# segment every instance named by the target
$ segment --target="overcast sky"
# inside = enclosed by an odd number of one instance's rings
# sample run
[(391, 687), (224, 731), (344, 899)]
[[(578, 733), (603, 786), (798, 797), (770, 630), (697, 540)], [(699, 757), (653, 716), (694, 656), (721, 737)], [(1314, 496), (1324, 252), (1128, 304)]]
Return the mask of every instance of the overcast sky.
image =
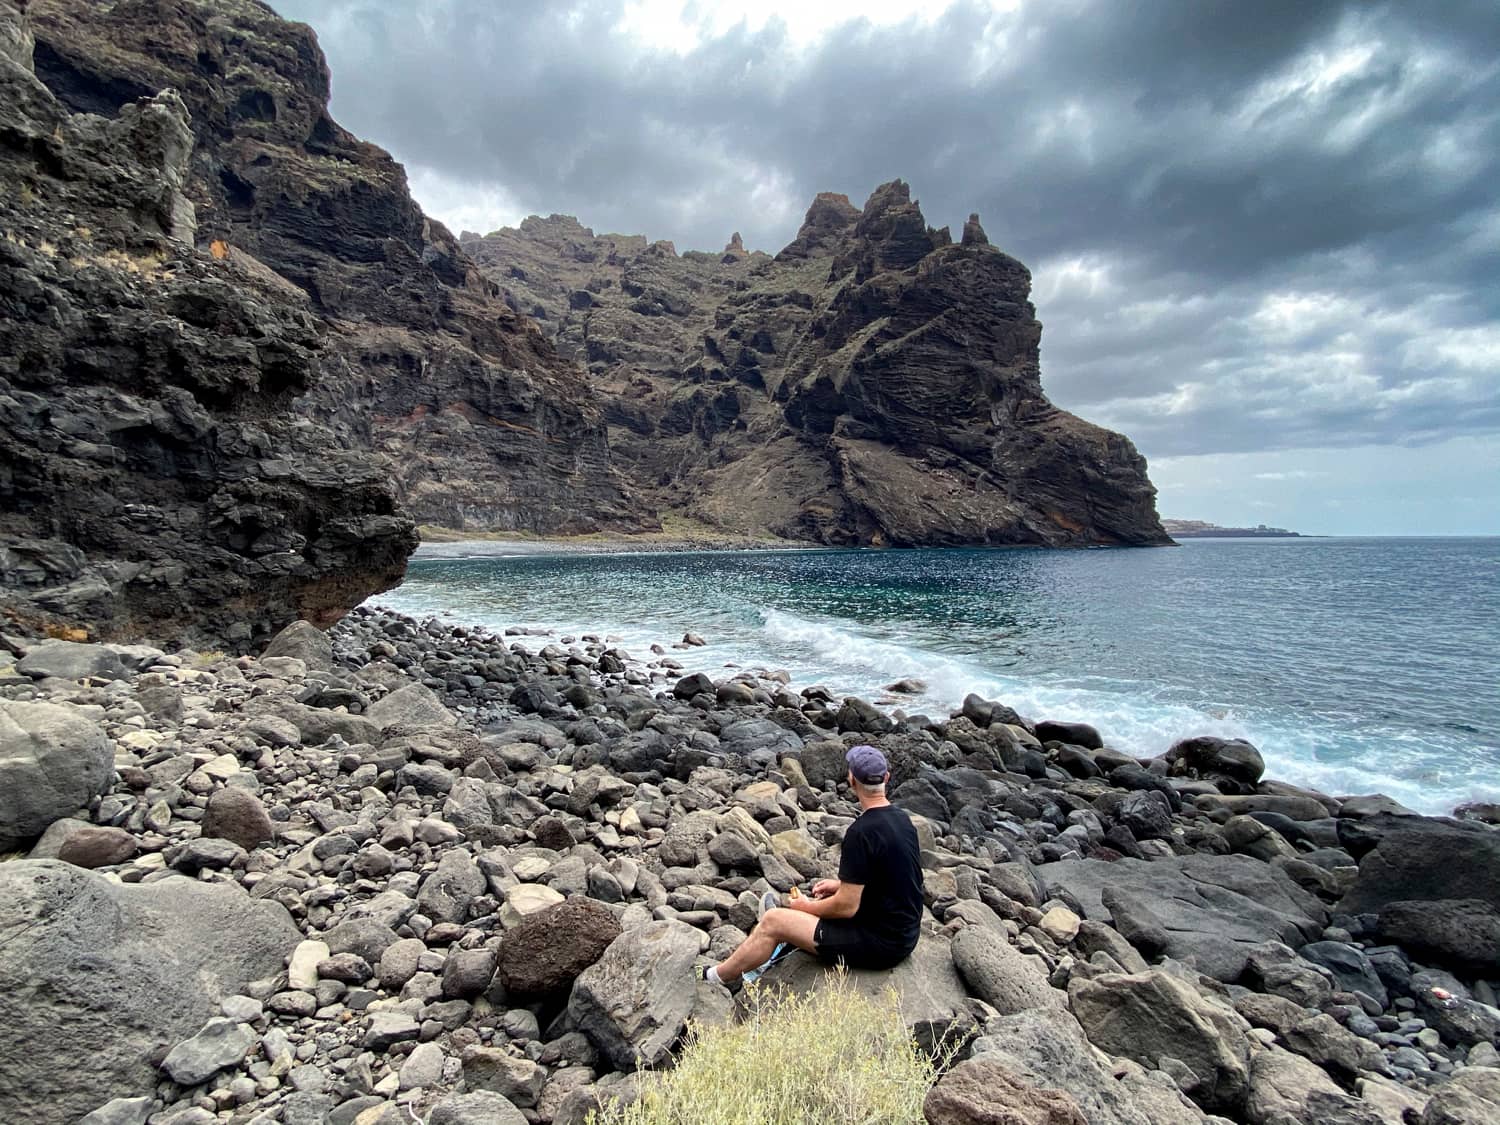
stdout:
[(737, 229), (750, 247), (774, 252), (791, 239), (817, 190), (842, 191), (859, 205), (881, 181), (906, 178), (931, 224), (955, 230), (977, 209), (992, 241), (1031, 266), (1042, 334), (1043, 385), (1056, 404), (1129, 435), (1149, 460), (1162, 515), (1340, 534), (1500, 534), (1500, 23), (1493, 0), (1431, 4), (1320, 3), (1315, 0), (1041, 0), (1017, 3), (811, 0), (682, 4), (665, 0), (271, 0), (283, 15), (312, 23), (332, 64), (336, 119), (403, 160), (421, 205), (455, 229), (491, 230), (533, 213), (568, 212), (595, 229), (672, 239), (679, 248), (719, 249)]

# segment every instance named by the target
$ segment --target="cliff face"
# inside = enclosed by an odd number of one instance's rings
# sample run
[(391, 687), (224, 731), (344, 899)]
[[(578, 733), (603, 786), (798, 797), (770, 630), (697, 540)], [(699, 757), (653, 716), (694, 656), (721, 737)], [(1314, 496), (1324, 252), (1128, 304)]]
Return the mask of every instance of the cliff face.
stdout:
[(655, 525), (611, 464), (603, 419), (580, 373), (529, 321), (499, 301), (497, 289), (474, 269), (445, 227), (425, 217), (408, 193), (404, 172), (385, 152), (350, 135), (328, 116), (329, 72), (311, 29), (283, 21), (257, 0), (120, 0), (111, 4), (42, 0), (33, 6), (38, 74), (70, 109), (109, 114), (168, 87), (178, 91), (189, 113), (194, 144), (184, 175), (184, 194), (197, 206), (199, 247), (221, 242), (232, 258), (251, 258), (294, 286), (329, 329), (321, 363), (324, 377), (309, 388), (298, 407), (333, 428), (343, 444), (390, 454), (397, 495), (419, 522), (555, 533)]
[[(975, 217), (958, 243), (928, 225), (902, 182), (881, 186), (861, 210), (840, 195), (819, 195), (796, 239), (773, 259), (732, 240), (721, 254), (684, 254), (638, 237), (596, 236), (569, 218), (530, 219), (519, 229), (458, 241), (415, 206), (399, 164), (338, 127), (327, 114), (329, 73), (310, 29), (282, 21), (259, 0), (36, 0), (34, 65), (56, 119), (116, 133), (154, 106), (178, 125), (130, 178), (165, 182), (171, 193), (153, 238), (189, 267), (131, 273), (130, 285), (163, 287), (140, 310), (187, 276), (221, 280), (224, 293), (171, 306), (180, 322), (204, 335), (203, 356), (152, 358), (141, 386), (209, 377), (241, 389), (216, 401), (265, 419), (299, 412), (304, 425), (244, 445), (278, 472), (304, 448), (319, 450), (319, 472), (341, 463), (371, 473), (365, 505), (399, 522), (380, 474), (416, 520), (456, 528), (562, 533), (657, 528), (657, 508), (733, 533), (772, 534), (826, 543), (1070, 545), (1165, 542), (1142, 461), (1128, 441), (1053, 408), (1039, 389), (1036, 324), (1025, 267), (989, 246)], [(222, 471), (226, 457), (190, 427), (157, 468), (165, 492)], [(122, 313), (74, 327), (75, 352), (164, 335), (145, 310), (138, 325)], [(324, 534), (318, 530), (208, 539), (231, 550), (292, 551)], [(158, 532), (160, 565), (191, 556), (201, 525)], [(60, 512), (50, 469), (24, 481), (26, 512)], [(12, 154), (59, 180), (48, 146), (15, 141)], [(249, 375), (239, 351), (276, 342), (268, 379)], [(54, 559), (6, 564), (16, 576), (82, 572)], [(392, 582), (400, 567), (376, 550), (362, 566)], [(101, 190), (89, 229), (119, 227)], [(68, 542), (108, 543), (98, 529), (46, 532)], [(368, 582), (352, 582), (317, 610), (326, 618)], [(387, 454), (386, 467), (332, 453), (333, 448)], [(83, 368), (64, 354), (32, 367), (61, 366), (65, 383)], [(99, 559), (146, 551), (142, 544), (95, 546)], [(221, 315), (215, 302), (254, 307)], [(15, 305), (17, 322), (42, 315)]]
[(1143, 460), (1128, 440), (1051, 406), (1040, 388), (1038, 353), (1041, 328), (1029, 299), (1030, 274), (1021, 263), (990, 246), (975, 215), (959, 240), (928, 227), (906, 184), (896, 181), (878, 188), (861, 210), (840, 195), (819, 194), (795, 240), (774, 258), (745, 252), (736, 238), (720, 254), (676, 253), (670, 244), (592, 232), (568, 217), (535, 218), (488, 236), (464, 235), (464, 250), (568, 353), (587, 363), (602, 397), (616, 458), (659, 505), (732, 532), (764, 532), (829, 543), (914, 545), (1027, 544), (1057, 546), (1166, 543)]
[(398, 511), (385, 466), (369, 454), (341, 452), (329, 429), (296, 416), (295, 401), (316, 386), (324, 336), (306, 295), (222, 242), (195, 251), (199, 230), (188, 186), (196, 154), (188, 109), (164, 84), (106, 116), (72, 112), (33, 73), (33, 30), (11, 0), (0, 0), (0, 286), (0, 618), (31, 629), (83, 627), (102, 639), (146, 637), (169, 641), (242, 648), (299, 616), (329, 624), (366, 596), (399, 582), (415, 540), (411, 521)]

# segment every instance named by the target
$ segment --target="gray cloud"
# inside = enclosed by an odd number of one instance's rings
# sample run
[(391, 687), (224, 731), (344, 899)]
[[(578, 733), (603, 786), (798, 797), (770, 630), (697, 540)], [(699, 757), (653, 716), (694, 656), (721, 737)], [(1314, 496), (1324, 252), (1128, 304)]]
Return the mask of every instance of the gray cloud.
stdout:
[(620, 0), (535, 4), (458, 0), (278, 0), (281, 13), (313, 23), (334, 68), (334, 112), (347, 127), (386, 146), (443, 199), (503, 200), (515, 213), (567, 211), (593, 227), (674, 239), (679, 247), (717, 248), (737, 228), (751, 245), (774, 250), (790, 239), (816, 190), (846, 190), (857, 203), (880, 181), (906, 177), (934, 225), (956, 224), (977, 208), (993, 241), (1033, 267), (1044, 332), (1044, 384), (1060, 404), (1129, 433), (1149, 456), (1427, 442), (1500, 431), (1500, 22), (1488, 0), (1427, 5), (1307, 2), (1134, 4), (1103, 0), (1027, 4), (1012, 13), (961, 0), (932, 21), (883, 26), (851, 21), (811, 44), (795, 45), (780, 24), (733, 28), (684, 55), (649, 49), (619, 34)]

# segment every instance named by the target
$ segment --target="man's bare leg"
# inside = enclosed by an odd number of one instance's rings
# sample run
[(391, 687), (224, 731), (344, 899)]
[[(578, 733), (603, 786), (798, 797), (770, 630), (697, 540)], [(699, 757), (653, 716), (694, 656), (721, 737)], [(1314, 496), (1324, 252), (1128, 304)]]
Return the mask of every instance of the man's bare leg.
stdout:
[(726, 960), (716, 967), (719, 979), (728, 986), (736, 983), (744, 973), (768, 960), (779, 942), (785, 941), (809, 952), (817, 952), (814, 939), (818, 918), (805, 912), (782, 908), (774, 908), (766, 913), (749, 936)]

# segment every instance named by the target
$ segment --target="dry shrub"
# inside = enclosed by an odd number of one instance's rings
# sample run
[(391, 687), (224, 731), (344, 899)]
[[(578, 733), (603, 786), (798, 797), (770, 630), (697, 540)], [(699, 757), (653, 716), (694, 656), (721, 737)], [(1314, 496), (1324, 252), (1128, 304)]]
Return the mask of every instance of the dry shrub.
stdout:
[(916, 1047), (901, 1016), (894, 989), (876, 1001), (857, 992), (841, 971), (819, 993), (800, 996), (752, 986), (752, 1014), (740, 1026), (695, 1028), (673, 1070), (646, 1079), (639, 1102), (590, 1115), (596, 1125), (826, 1125), (921, 1125), (923, 1099), (939, 1073), (936, 1065)]

